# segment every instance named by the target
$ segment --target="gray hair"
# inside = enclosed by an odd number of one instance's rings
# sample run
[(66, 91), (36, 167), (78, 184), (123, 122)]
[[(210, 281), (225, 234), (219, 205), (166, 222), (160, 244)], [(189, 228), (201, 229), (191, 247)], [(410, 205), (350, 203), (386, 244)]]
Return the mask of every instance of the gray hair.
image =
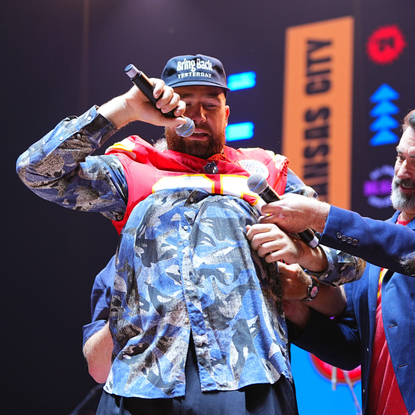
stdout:
[(415, 110), (413, 110), (409, 112), (405, 117), (402, 124), (402, 128), (403, 132), (409, 127), (411, 127), (415, 132)]

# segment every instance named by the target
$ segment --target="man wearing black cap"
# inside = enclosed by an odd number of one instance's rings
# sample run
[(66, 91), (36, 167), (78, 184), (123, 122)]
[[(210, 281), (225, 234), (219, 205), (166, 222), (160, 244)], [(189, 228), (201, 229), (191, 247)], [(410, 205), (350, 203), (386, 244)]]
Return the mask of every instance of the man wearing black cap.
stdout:
[[(259, 215), (256, 208), (261, 202), (259, 196), (249, 191), (246, 182), (250, 174), (261, 172), (278, 194), (287, 191), (306, 194), (306, 187), (287, 167), (288, 159), (260, 149), (235, 149), (225, 146), (225, 133), (229, 112), (226, 102), (226, 77), (221, 61), (204, 55), (173, 57), (167, 64), (160, 80), (152, 79), (159, 112), (136, 87), (98, 108), (94, 107), (79, 118), (67, 118), (19, 158), (17, 168), (21, 180), (39, 196), (72, 209), (99, 212), (111, 219), (121, 235), (117, 251), (115, 278), (109, 323), (114, 345), (113, 361), (97, 414), (155, 414), (178, 413), (207, 414), (272, 413), (288, 415), (297, 413), (290, 367), (278, 269), (275, 263), (268, 263), (251, 250), (246, 238), (246, 227), (256, 223)], [(286, 236), (287, 241), (299, 264), (334, 286), (360, 276), (362, 271), (356, 259), (346, 254), (337, 259), (335, 252), (323, 247), (313, 249)], [(166, 126), (167, 149), (162, 151), (136, 136), (129, 137), (109, 148), (104, 156), (89, 156), (117, 130), (134, 120)], [(195, 121), (195, 131), (190, 137), (179, 137), (174, 128), (185, 122), (183, 114)], [(328, 313), (341, 312), (344, 304), (338, 290), (332, 289), (334, 300)], [(169, 119), (161, 115), (175, 109), (176, 118)], [(304, 300), (312, 300), (307, 290)], [(319, 297), (312, 302), (318, 307)]]

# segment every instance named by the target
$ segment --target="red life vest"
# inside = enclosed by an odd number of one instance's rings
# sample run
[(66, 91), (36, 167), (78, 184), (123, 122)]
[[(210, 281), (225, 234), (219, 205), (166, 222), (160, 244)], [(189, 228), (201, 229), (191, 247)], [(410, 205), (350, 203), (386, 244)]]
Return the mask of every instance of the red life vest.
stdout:
[(128, 187), (128, 202), (124, 218), (120, 221), (113, 221), (114, 225), (119, 233), (120, 233), (134, 207), (149, 195), (154, 192), (167, 189), (196, 188), (201, 189), (213, 194), (225, 194), (241, 198), (253, 205), (257, 204), (260, 200), (259, 196), (249, 191), (247, 184), (247, 179), (251, 174), (260, 173), (265, 176), (269, 185), (275, 189), (278, 194), (283, 194), (286, 186), (288, 163), (288, 158), (259, 148), (247, 149), (235, 149), (225, 146), (223, 154), (217, 154), (206, 160), (171, 150), (163, 151), (158, 150), (144, 140), (137, 136), (131, 136), (108, 148), (105, 154), (113, 154), (117, 156), (123, 167)]

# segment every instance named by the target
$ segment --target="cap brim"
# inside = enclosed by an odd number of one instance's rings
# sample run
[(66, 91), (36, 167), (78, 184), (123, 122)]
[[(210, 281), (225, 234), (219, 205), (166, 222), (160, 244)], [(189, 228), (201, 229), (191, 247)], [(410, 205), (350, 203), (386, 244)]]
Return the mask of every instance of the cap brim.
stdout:
[(173, 88), (177, 87), (186, 86), (209, 86), (218, 87), (227, 91), (231, 90), (227, 87), (210, 81), (211, 82), (197, 81), (189, 81), (185, 82), (179, 82), (166, 84), (169, 86)]

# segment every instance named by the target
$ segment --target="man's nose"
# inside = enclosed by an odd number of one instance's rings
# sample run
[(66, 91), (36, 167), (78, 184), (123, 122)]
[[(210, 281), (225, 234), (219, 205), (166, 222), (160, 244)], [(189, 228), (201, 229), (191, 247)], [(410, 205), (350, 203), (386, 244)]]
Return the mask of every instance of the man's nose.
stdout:
[(205, 122), (206, 118), (204, 110), (202, 105), (192, 105), (185, 114), (187, 117), (191, 118), (194, 122), (198, 123)]
[(396, 175), (398, 178), (403, 179), (412, 178), (414, 177), (414, 173), (411, 169), (410, 171), (407, 161), (405, 160), (399, 167), (397, 170)]

